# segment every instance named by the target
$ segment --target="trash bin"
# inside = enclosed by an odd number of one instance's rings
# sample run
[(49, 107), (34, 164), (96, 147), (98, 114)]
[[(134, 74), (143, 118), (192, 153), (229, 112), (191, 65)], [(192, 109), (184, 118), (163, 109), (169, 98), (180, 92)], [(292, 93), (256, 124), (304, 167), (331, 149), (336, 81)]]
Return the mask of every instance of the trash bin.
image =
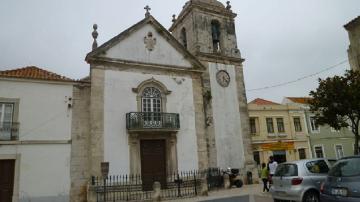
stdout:
[(253, 180), (252, 173), (251, 171), (247, 171), (247, 183), (249, 184), (253, 184)]

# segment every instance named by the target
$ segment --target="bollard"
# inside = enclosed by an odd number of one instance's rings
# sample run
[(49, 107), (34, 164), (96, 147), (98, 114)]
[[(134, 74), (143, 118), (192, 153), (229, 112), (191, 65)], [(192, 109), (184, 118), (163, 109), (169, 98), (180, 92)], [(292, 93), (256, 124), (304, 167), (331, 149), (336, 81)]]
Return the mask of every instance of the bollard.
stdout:
[(224, 174), (223, 176), (224, 180), (224, 188), (227, 189), (231, 188), (230, 178), (228, 174)]
[(153, 201), (157, 201), (156, 202), (161, 200), (161, 186), (160, 182), (156, 182), (158, 181), (154, 182), (153, 187)]

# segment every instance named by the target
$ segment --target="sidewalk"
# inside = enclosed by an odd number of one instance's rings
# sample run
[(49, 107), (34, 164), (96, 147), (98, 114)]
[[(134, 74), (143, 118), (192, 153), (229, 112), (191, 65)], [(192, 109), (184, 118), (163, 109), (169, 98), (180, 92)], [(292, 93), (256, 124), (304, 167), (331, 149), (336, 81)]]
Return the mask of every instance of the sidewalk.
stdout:
[(244, 185), (244, 186), (240, 188), (222, 189), (218, 191), (213, 191), (209, 192), (208, 196), (202, 196), (198, 197), (181, 199), (170, 200), (167, 202), (174, 202), (172, 201), (180, 202), (184, 202), (203, 201), (212, 200), (231, 197), (242, 196), (248, 196), (246, 195), (253, 196), (255, 196), (250, 198), (255, 198), (255, 202), (263, 202), (272, 201), (271, 194), (269, 193), (262, 193), (262, 185), (260, 184), (254, 184), (252, 185)]

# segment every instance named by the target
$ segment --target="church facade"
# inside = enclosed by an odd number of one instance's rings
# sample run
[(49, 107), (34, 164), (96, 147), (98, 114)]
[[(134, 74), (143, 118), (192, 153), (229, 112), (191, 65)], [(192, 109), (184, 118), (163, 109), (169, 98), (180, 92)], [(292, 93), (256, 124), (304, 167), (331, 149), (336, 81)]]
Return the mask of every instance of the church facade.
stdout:
[(134, 25), (102, 45), (97, 46), (97, 26), (94, 24), (94, 36), (93, 50), (85, 57), (90, 66), (89, 85), (80, 84), (74, 88), (74, 102), (72, 140), (71, 177), (71, 197), (75, 202), (84, 197), (85, 189), (90, 176), (101, 176), (100, 162), (109, 162), (109, 174), (141, 174), (144, 179), (147, 177), (161, 181), (166, 180), (166, 175), (179, 171), (198, 170), (214, 167), (225, 168), (229, 167), (238, 168), (245, 172), (254, 169), (248, 123), (248, 116), (242, 65), (243, 60), (237, 47), (234, 21), (236, 14), (232, 12), (230, 4), (226, 6), (215, 0), (194, 0), (186, 3), (178, 17), (173, 19), (173, 24), (168, 32), (150, 13), (148, 6), (144, 19)]
[[(142, 175), (142, 182), (152, 184), (152, 180), (166, 182), (167, 175), (181, 171), (200, 170), (216, 167), (224, 169), (229, 168), (239, 168), (242, 174), (255, 169), (251, 146), (248, 115), (243, 73), (242, 59), (237, 44), (235, 29), (235, 15), (229, 3), (225, 6), (216, 0), (192, 0), (187, 2), (178, 16), (174, 17), (172, 25), (168, 31), (150, 14), (148, 6), (145, 18), (102, 45), (97, 45), (97, 24), (93, 28), (93, 50), (84, 58), (90, 67), (90, 76), (79, 81), (72, 80), (36, 67), (30, 67), (0, 72), (0, 79), (2, 83), (0, 90), (0, 167), (7, 167), (6, 174), (14, 184), (8, 186), (8, 201), (23, 201), (27, 200), (48, 201), (87, 201), (91, 176), (101, 176), (101, 162), (109, 162), (109, 175), (133, 174)], [(44, 173), (49, 174), (39, 184), (38, 188), (34, 188), (31, 183)], [(26, 87), (30, 89), (24, 94), (21, 89)], [(40, 125), (36, 131), (30, 128), (35, 125)]]

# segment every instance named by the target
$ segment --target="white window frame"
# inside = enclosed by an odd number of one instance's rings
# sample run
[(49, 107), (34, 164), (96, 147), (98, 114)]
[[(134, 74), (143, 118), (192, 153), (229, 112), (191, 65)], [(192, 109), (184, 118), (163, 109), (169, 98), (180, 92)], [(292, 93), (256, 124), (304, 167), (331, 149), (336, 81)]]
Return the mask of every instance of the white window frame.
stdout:
[[(342, 144), (335, 144), (334, 147), (335, 152), (337, 159), (339, 159), (343, 157), (345, 156), (344, 153), (344, 148)], [(341, 146), (342, 156), (342, 157), (339, 157), (337, 150), (337, 146)]]
[[(275, 117), (276, 124), (276, 128), (278, 133), (284, 135), (284, 133), (286, 137), (287, 136), (286, 131), (285, 122), (284, 117), (280, 117), (282, 116), (278, 117)], [(282, 121), (282, 123), (283, 131), (280, 132), (279, 130), (278, 119), (281, 119)]]
[[(309, 116), (310, 129), (311, 133), (320, 133), (320, 127), (318, 124), (318, 129), (317, 130), (313, 130), (312, 125), (312, 119), (316, 116)], [(316, 124), (314, 119), (314, 126)]]
[[(297, 133), (302, 133), (304, 131), (303, 126), (302, 122), (301, 124), (302, 120), (301, 122), (301, 116), (292, 116), (292, 123), (294, 126), (294, 132)], [(300, 131), (296, 131), (295, 122), (295, 118), (299, 118), (300, 128), (301, 130)]]
[(326, 155), (324, 151), (324, 145), (320, 144), (316, 145), (314, 145), (313, 148), (314, 154), (316, 159), (317, 158), (322, 158), (322, 157), (318, 157), (316, 153), (316, 147), (321, 147), (322, 150), (323, 158), (326, 158)]
[[(270, 136), (276, 136), (275, 131), (274, 121), (274, 117), (265, 117), (266, 131), (269, 137)], [(268, 124), (267, 119), (271, 119), (272, 121), (272, 127), (273, 131), (271, 134), (268, 129)]]
[(306, 153), (307, 148), (303, 147), (298, 147), (297, 149), (296, 147), (297, 156), (299, 160), (301, 160), (299, 155), (299, 151), (300, 149), (304, 149), (305, 155), (306, 158), (304, 159), (308, 159), (309, 158), (307, 152)]
[[(251, 135), (256, 135), (260, 134), (259, 123), (259, 117), (249, 117), (250, 130)], [(251, 120), (252, 119), (254, 120), (255, 128), (255, 133), (252, 133), (251, 128), (252, 128), (251, 123), (250, 119)]]

